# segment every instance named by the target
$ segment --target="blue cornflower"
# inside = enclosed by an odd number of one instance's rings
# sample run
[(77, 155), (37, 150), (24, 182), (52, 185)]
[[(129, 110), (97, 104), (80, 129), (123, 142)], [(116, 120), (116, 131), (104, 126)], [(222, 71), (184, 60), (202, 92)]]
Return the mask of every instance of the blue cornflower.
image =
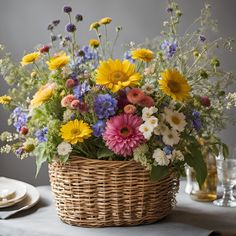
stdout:
[(197, 111), (193, 111), (192, 114), (192, 119), (193, 117), (192, 123), (194, 128), (198, 133), (202, 127), (202, 121), (201, 123), (200, 113)]
[(86, 62), (93, 60), (96, 61), (93, 64), (93, 66), (95, 69), (98, 65), (98, 58), (99, 56), (97, 51), (93, 50), (88, 46), (84, 46), (80, 52), (78, 54), (78, 63), (79, 65)]
[(48, 128), (46, 127), (42, 128), (44, 129), (38, 130), (36, 131), (35, 135), (38, 140), (40, 143), (45, 142), (48, 140), (46, 136), (48, 132)]
[(19, 107), (16, 107), (13, 111), (11, 115), (11, 116), (14, 120), (13, 126), (16, 128), (17, 132), (20, 132), (21, 128), (27, 123), (28, 119), (28, 114), (24, 112), (21, 111), (23, 110)]
[(174, 54), (176, 51), (178, 46), (176, 42), (173, 42), (165, 40), (161, 45), (160, 48), (165, 51), (166, 56), (169, 58), (171, 58)]
[(98, 120), (92, 127), (93, 131), (93, 135), (96, 137), (100, 137), (103, 133), (105, 130), (106, 123), (102, 120)]
[(131, 52), (130, 51), (126, 51), (124, 54), (124, 59), (129, 61), (130, 63), (134, 63), (135, 61), (132, 57)]
[(173, 147), (168, 145), (164, 147), (163, 150), (166, 155), (171, 155), (173, 150)]
[(83, 82), (84, 83), (78, 85), (73, 88), (73, 93), (76, 98), (77, 99), (81, 99), (86, 92), (90, 90), (90, 86), (86, 83), (88, 82), (87, 81)]
[(67, 32), (71, 33), (76, 31), (76, 26), (74, 24), (70, 23), (68, 24), (67, 24), (65, 29), (66, 29)]
[(113, 98), (110, 94), (101, 94), (103, 95), (99, 95), (96, 97), (94, 106), (95, 112), (99, 119), (106, 119), (115, 114), (117, 109), (117, 100)]

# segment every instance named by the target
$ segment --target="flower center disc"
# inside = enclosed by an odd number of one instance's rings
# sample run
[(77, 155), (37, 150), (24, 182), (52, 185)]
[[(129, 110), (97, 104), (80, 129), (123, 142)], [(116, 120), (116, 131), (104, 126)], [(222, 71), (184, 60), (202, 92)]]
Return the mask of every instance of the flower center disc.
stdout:
[(180, 121), (178, 117), (175, 116), (174, 115), (171, 119), (173, 123), (177, 125), (180, 124)]
[(169, 81), (168, 84), (168, 86), (171, 92), (173, 93), (177, 93), (181, 91), (181, 88), (179, 83), (174, 81)]
[(80, 130), (76, 128), (72, 128), (74, 129), (71, 129), (71, 134), (74, 135), (79, 135), (80, 134)]
[(122, 137), (127, 137), (132, 134), (132, 129), (128, 127), (124, 127), (120, 129), (120, 133)]
[(111, 80), (114, 82), (124, 81), (125, 79), (125, 74), (121, 71), (114, 71), (111, 75)]

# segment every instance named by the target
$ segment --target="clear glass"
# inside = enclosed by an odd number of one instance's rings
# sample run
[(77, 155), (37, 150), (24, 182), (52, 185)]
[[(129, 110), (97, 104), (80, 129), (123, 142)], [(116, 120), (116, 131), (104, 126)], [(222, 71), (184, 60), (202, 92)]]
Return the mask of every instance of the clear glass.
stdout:
[(223, 159), (220, 159), (216, 160), (218, 178), (223, 187), (223, 197), (214, 201), (214, 205), (226, 207), (236, 207), (236, 199), (233, 195), (233, 188), (235, 184), (236, 186), (236, 159), (229, 159), (221, 160)]

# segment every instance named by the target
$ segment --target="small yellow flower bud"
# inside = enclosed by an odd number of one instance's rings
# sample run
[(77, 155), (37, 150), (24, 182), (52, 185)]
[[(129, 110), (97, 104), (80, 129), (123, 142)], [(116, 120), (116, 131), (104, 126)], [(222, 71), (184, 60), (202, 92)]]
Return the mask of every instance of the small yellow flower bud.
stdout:
[(26, 144), (25, 146), (24, 144), (24, 149), (27, 153), (32, 152), (35, 148), (34, 144)]
[(106, 18), (102, 18), (99, 22), (101, 24), (105, 24), (103, 25), (110, 24), (112, 22), (112, 18), (108, 17), (104, 17)]
[(94, 48), (100, 47), (99, 46), (100, 44), (98, 40), (94, 39), (92, 39), (89, 41), (89, 45)]
[(31, 78), (36, 78), (37, 74), (36, 70), (35, 72), (34, 70), (31, 74)]
[(194, 57), (198, 57), (199, 56), (199, 52), (196, 50), (194, 50), (193, 53)]
[(93, 30), (98, 30), (99, 26), (100, 28), (100, 23), (98, 22), (93, 22), (90, 26), (90, 31)]

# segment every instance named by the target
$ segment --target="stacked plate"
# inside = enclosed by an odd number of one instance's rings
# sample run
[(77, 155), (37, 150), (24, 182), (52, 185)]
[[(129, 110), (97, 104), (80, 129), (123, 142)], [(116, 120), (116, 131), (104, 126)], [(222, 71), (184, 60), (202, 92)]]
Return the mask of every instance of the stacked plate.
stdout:
[(24, 210), (28, 209), (36, 204), (39, 200), (40, 195), (39, 194), (38, 190), (33, 186), (29, 184), (16, 180), (3, 177), (0, 177), (0, 219), (1, 217), (1, 213), (8, 211), (10, 214), (12, 210), (15, 213)]

